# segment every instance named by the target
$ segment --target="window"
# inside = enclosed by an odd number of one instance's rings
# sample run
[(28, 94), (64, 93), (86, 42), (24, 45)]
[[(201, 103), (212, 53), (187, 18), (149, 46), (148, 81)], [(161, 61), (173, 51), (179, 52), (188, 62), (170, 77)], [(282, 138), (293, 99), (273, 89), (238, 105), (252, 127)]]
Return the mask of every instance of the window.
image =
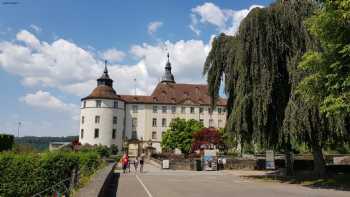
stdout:
[(137, 113), (138, 111), (138, 106), (137, 105), (133, 105), (132, 107), (132, 111), (133, 113)]
[(224, 114), (226, 111), (226, 109), (224, 107), (222, 111), (223, 111)]
[(82, 124), (84, 124), (85, 120), (85, 118), (86, 117), (82, 116), (81, 121)]
[(222, 128), (223, 124), (222, 126), (222, 120), (218, 120), (218, 128)]
[(100, 116), (95, 116), (95, 123), (98, 124), (100, 123)]
[(154, 130), (152, 133), (152, 139), (156, 139), (157, 137), (156, 132)]
[(204, 120), (202, 119), (200, 119), (201, 124), (204, 125)]
[(115, 115), (113, 118), (113, 124), (117, 124), (117, 117)]
[(223, 113), (222, 112), (222, 108), (219, 108), (217, 109), (219, 114)]
[(155, 127), (157, 126), (157, 120), (158, 119), (154, 118), (152, 120), (152, 126)]
[(158, 109), (158, 108), (155, 104), (153, 107), (153, 113), (157, 113)]
[(83, 108), (86, 108), (86, 101), (83, 101)]
[(116, 129), (113, 129), (112, 132), (112, 139), (115, 139), (116, 137)]
[(116, 101), (114, 101), (113, 106), (114, 108), (118, 108), (118, 102)]
[(194, 107), (190, 107), (190, 113), (194, 114), (193, 113), (195, 112), (195, 108)]
[(101, 108), (101, 102), (102, 104), (101, 100), (96, 100), (96, 108)]
[(131, 135), (132, 139), (137, 139), (137, 131), (132, 131), (132, 137)]
[(203, 107), (200, 107), (199, 109), (199, 113), (202, 114), (204, 111)]
[(137, 125), (137, 118), (132, 118), (132, 131), (136, 131)]
[(99, 138), (99, 129), (97, 127), (94, 132), (94, 138)]
[(172, 106), (171, 109), (172, 113), (176, 113), (176, 106)]
[(84, 129), (81, 129), (81, 139), (83, 139), (84, 135)]
[(166, 113), (167, 111), (167, 106), (162, 106), (162, 113)]
[(209, 119), (209, 127), (213, 127), (213, 119)]
[(163, 118), (162, 121), (162, 127), (166, 127), (167, 123), (165, 122), (167, 122), (165, 118)]
[(181, 107), (181, 113), (185, 113), (186, 111), (186, 107)]
[(208, 111), (209, 112), (207, 113), (212, 114), (212, 110), (209, 106)]

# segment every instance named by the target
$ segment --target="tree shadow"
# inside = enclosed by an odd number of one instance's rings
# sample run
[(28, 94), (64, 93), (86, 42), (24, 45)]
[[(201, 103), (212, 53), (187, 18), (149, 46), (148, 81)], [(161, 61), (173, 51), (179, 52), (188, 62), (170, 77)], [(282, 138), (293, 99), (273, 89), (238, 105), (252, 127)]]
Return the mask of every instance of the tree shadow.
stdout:
[(350, 174), (333, 174), (323, 178), (319, 178), (315, 177), (312, 173), (308, 172), (304, 172), (298, 173), (294, 176), (284, 176), (279, 173), (281, 172), (272, 172), (264, 175), (249, 175), (241, 176), (241, 177), (250, 179), (254, 179), (266, 181), (276, 181), (282, 183), (293, 184), (297, 184), (306, 187), (314, 189), (331, 189), (343, 191), (350, 191)]
[(98, 197), (116, 197), (117, 192), (118, 188), (119, 181), (120, 175), (120, 174), (121, 173), (111, 172), (107, 179), (106, 179), (102, 189), (101, 190)]

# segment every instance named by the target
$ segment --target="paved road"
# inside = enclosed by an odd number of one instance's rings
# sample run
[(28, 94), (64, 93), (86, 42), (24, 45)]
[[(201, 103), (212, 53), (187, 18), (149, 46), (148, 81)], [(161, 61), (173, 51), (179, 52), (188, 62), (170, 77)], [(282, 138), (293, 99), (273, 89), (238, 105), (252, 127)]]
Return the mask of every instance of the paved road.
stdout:
[(226, 196), (235, 197), (275, 197), (300, 197), (304, 196), (311, 197), (350, 197), (350, 192), (324, 189), (317, 189), (296, 185), (265, 182), (258, 182), (251, 180), (246, 180), (229, 171), (211, 172), (177, 171), (160, 170), (150, 165), (146, 165), (144, 169), (148, 170), (142, 174), (139, 173), (121, 174), (118, 186), (117, 197), (214, 197)]

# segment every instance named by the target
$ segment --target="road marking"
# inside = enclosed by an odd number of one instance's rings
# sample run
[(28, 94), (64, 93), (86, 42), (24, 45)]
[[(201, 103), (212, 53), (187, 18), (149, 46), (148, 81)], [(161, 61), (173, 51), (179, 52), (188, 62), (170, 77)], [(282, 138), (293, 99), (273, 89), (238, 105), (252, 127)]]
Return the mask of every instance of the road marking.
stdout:
[(147, 188), (137, 174), (136, 173), (136, 177), (140, 184), (142, 185), (146, 192), (148, 196), (149, 197), (153, 197), (149, 190)]

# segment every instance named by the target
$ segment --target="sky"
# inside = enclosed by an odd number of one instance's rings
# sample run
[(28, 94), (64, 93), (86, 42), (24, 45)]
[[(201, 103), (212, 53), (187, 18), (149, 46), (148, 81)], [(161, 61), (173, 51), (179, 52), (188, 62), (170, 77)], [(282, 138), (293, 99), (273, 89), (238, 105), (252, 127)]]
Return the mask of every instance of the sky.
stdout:
[(114, 81), (114, 88), (118, 94), (134, 94), (134, 86), (138, 95), (149, 95), (157, 84), (164, 70), (167, 52), (169, 52), (175, 79), (178, 83), (207, 83), (202, 74), (202, 70), (205, 59), (211, 48), (211, 40), (222, 32), (231, 35), (235, 34), (242, 19), (254, 8), (268, 6), (274, 0), (223, 0), (219, 1), (185, 0), (130, 0), (126, 1), (112, 0), (99, 1), (95, 0), (0, 0), (0, 88), (1, 92), (0, 97), (0, 133), (18, 134), (18, 122), (22, 122), (19, 128), (19, 136), (61, 136), (78, 135), (79, 127), (80, 99), (90, 93), (96, 85), (96, 80), (102, 73), (104, 66), (104, 60), (108, 60), (108, 67), (111, 77)]

